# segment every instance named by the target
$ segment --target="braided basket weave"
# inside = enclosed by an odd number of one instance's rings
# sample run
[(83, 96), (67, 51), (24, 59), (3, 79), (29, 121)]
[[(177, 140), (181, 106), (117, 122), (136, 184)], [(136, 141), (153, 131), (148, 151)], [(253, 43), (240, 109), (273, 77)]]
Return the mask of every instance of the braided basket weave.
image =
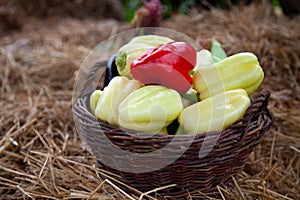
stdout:
[[(242, 169), (248, 156), (260, 142), (263, 136), (269, 129), (273, 123), (273, 118), (272, 114), (267, 107), (270, 94), (265, 90), (259, 93), (256, 97), (251, 99), (251, 104), (242, 119), (224, 130), (195, 135), (170, 135), (156, 134), (149, 137), (140, 137), (150, 133), (138, 133), (134, 131), (125, 131), (119, 128), (98, 120), (89, 110), (89, 96), (94, 89), (91, 83), (94, 79), (97, 73), (95, 73), (104, 63), (99, 62), (90, 71), (81, 93), (74, 104), (74, 112), (75, 120), (79, 125), (79, 132), (82, 139), (86, 146), (96, 158), (98, 162), (98, 167), (110, 173), (115, 179), (143, 192), (146, 192), (164, 186), (173, 185), (157, 192), (158, 198), (168, 197), (172, 199), (177, 199), (195, 191), (200, 191), (204, 193), (211, 193), (216, 192), (216, 186), (222, 184), (230, 184), (232, 177), (239, 173)], [(102, 160), (109, 160), (120, 163), (125, 162), (129, 159), (118, 155), (112, 155), (107, 144), (107, 138), (117, 147), (128, 152), (140, 153), (138, 158), (129, 164), (132, 169), (149, 166), (156, 162), (158, 163), (169, 157), (179, 154), (184, 141), (192, 139), (191, 143), (186, 150), (180, 157), (170, 164), (160, 169), (153, 171), (140, 173), (126, 172), (125, 167), (122, 171), (122, 165), (117, 169), (103, 163)], [(148, 156), (147, 152), (153, 152), (161, 148), (168, 148), (167, 153), (163, 153), (154, 159)], [(205, 151), (206, 146), (201, 145), (205, 142), (207, 144), (215, 142), (213, 149), (207, 149), (207, 155), (203, 157), (199, 157), (199, 151)], [(166, 145), (172, 143), (167, 147)]]

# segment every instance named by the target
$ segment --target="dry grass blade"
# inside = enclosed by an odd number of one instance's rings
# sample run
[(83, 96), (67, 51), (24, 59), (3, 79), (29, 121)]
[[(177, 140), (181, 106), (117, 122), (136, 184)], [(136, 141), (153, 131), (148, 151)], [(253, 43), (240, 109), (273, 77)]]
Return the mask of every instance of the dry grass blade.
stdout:
[(22, 176), (32, 179), (36, 179), (36, 177), (32, 175), (22, 172), (7, 168), (0, 165), (0, 169), (9, 173), (12, 173), (16, 175)]
[(106, 183), (106, 180), (102, 181), (99, 185), (100, 186), (96, 186), (98, 187), (93, 191), (92, 192), (88, 198), (89, 199), (91, 199), (96, 192)]
[(233, 177), (232, 177), (234, 184), (242, 198), (241, 199), (245, 200), (246, 199), (244, 194), (238, 184), (235, 178)]
[(225, 190), (219, 186), (217, 186), (217, 188), (222, 198), (222, 200), (226, 200), (226, 199), (223, 193)]
[[(293, 199), (280, 194), (276, 192), (269, 189), (263, 188), (260, 186), (258, 186), (258, 188), (265, 191), (266, 192), (276, 196), (278, 198), (272, 198), (275, 199), (279, 198), (289, 200), (293, 200)], [(271, 198), (270, 196), (269, 198)]]
[(300, 149), (297, 148), (293, 146), (289, 146), (292, 147), (290, 148), (296, 151), (298, 153), (300, 153)]
[(106, 182), (110, 184), (112, 186), (118, 191), (124, 195), (128, 198), (132, 200), (135, 200), (135, 198), (134, 198), (130, 195), (117, 186), (109, 180), (107, 179), (106, 178)]
[(149, 194), (154, 193), (161, 190), (171, 187), (175, 187), (176, 185), (177, 184), (173, 184), (171, 185), (170, 185), (159, 187), (147, 192), (141, 194), (139, 198), (139, 200), (142, 200), (144, 197), (145, 196)]

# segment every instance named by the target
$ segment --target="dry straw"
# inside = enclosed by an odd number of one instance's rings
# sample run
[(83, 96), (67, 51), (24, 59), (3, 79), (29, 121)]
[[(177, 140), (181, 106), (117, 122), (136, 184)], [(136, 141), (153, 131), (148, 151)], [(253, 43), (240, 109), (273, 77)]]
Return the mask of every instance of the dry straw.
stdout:
[[(155, 193), (141, 192), (123, 183), (116, 184), (115, 175), (97, 168), (95, 158), (83, 147), (74, 126), (71, 103), (74, 72), (78, 69), (82, 60), (93, 47), (110, 35), (112, 31), (121, 31), (128, 28), (126, 24), (101, 21), (68, 19), (60, 20), (50, 18), (45, 20), (33, 19), (27, 21), (20, 32), (13, 32), (0, 38), (0, 199), (86, 199), (117, 200), (146, 198), (155, 199)], [(266, 76), (261, 88), (269, 89), (271, 95), (268, 106), (274, 115), (276, 120), (270, 131), (262, 137), (254, 152), (250, 154), (241, 173), (232, 179), (232, 187), (228, 188), (223, 185), (217, 186), (218, 196), (214, 197), (200, 191), (189, 195), (187, 199), (199, 199), (238, 200), (271, 199), (296, 200), (300, 199), (300, 141), (299, 137), (300, 123), (300, 32), (299, 17), (292, 19), (276, 14), (268, 4), (262, 4), (258, 6), (252, 5), (243, 9), (237, 9), (230, 12), (216, 10), (210, 11), (194, 12), (186, 16), (175, 16), (163, 22), (162, 26), (180, 31), (196, 39), (216, 37), (225, 43), (229, 54), (245, 51), (250, 51), (258, 55)], [(128, 188), (135, 192), (129, 194), (124, 188)], [(110, 179), (103, 179), (104, 174)], [(158, 192), (163, 188), (157, 187)]]

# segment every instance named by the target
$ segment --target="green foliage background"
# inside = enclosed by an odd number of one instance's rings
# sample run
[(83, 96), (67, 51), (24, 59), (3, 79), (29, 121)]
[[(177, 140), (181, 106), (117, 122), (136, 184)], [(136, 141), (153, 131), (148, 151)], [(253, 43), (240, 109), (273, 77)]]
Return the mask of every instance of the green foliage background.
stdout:
[[(166, 0), (160, 0), (163, 5), (163, 12), (164, 10), (163, 18), (165, 19), (169, 17), (173, 13), (175, 13), (186, 14), (189, 8), (190, 8), (197, 5), (197, 1), (195, 0), (187, 0), (183, 1), (179, 0), (178, 1)], [(140, 0), (121, 0), (121, 1), (123, 8), (123, 16), (125, 17), (125, 21), (130, 22), (133, 18), (136, 10), (142, 6), (143, 2)], [(221, 8), (225, 8), (225, 1), (226, 3), (230, 2), (233, 6), (234, 5), (238, 4), (239, 0), (232, 0), (228, 1), (222, 0), (215, 0), (215, 4), (219, 7)], [(278, 0), (269, 0), (275, 8), (276, 7), (280, 7), (280, 4)]]
[[(166, 18), (170, 17), (171, 14), (175, 12), (178, 12), (182, 14), (186, 13), (188, 9), (189, 8), (196, 5), (195, 0), (177, 1), (179, 2), (175, 5), (171, 3), (171, 0), (161, 0), (161, 1), (163, 5), (163, 10), (164, 12), (163, 17)], [(131, 21), (133, 18), (136, 10), (142, 6), (143, 4), (144, 3), (140, 0), (121, 0), (121, 1), (123, 8), (123, 14), (127, 22)]]

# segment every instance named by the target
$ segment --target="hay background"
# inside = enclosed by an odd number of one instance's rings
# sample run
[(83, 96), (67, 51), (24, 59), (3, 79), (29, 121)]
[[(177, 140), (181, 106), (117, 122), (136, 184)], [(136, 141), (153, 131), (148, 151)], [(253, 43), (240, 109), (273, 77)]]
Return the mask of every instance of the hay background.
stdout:
[[(74, 126), (71, 103), (73, 85), (76, 72), (85, 56), (99, 43), (113, 34), (128, 29), (130, 25), (110, 19), (97, 19), (87, 18), (79, 19), (68, 17), (49, 17), (45, 18), (27, 17), (20, 21), (21, 28), (7, 32), (1, 32), (0, 45), (1, 52), (0, 57), (0, 199), (138, 199), (138, 197), (128, 197), (106, 180), (101, 180), (97, 172), (102, 173), (94, 167), (95, 161), (82, 145)], [(235, 184), (232, 189), (219, 187), (220, 199), (300, 199), (300, 60), (300, 33), (299, 16), (291, 19), (275, 12), (269, 4), (264, 3), (230, 11), (219, 10), (201, 11), (192, 10), (188, 16), (175, 15), (163, 22), (162, 26), (180, 31), (202, 42), (204, 38), (216, 37), (224, 43), (229, 54), (245, 51), (250, 51), (258, 55), (266, 76), (261, 88), (268, 88), (272, 94), (269, 107), (276, 117), (276, 121), (270, 132), (265, 135), (262, 142), (250, 157), (242, 173), (234, 179)], [(197, 194), (189, 199), (210, 198), (202, 194)]]

